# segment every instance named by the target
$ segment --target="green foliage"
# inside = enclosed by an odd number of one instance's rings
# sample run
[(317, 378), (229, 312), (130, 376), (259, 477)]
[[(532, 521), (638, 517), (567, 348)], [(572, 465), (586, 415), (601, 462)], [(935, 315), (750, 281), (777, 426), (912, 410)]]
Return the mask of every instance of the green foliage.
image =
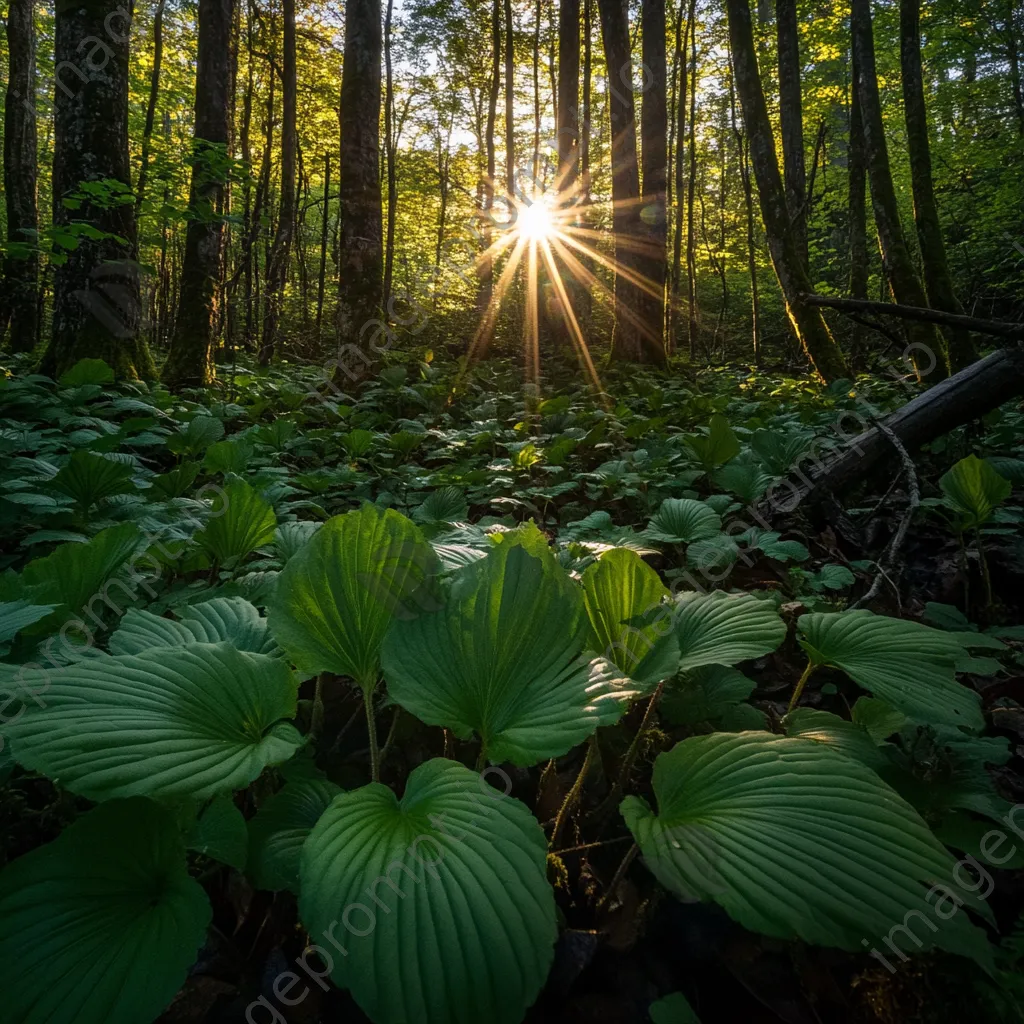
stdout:
[(995, 510), (1011, 493), (1012, 484), (1004, 478), (985, 461), (972, 454), (961, 460), (938, 481), (944, 496), (944, 504), (955, 514), (959, 531), (974, 529), (987, 523)]

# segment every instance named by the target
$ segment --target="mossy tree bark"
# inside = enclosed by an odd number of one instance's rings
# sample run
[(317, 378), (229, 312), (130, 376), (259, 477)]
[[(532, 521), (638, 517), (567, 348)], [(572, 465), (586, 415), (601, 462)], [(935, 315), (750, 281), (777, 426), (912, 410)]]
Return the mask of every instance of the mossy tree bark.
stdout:
[(830, 382), (849, 374), (841, 351), (819, 311), (806, 303), (802, 297), (812, 289), (791, 222), (766, 103), (759, 73), (753, 38), (749, 0), (727, 0), (729, 29), (737, 91), (741, 102), (744, 124), (772, 261), (782, 291), (791, 325), (811, 363), (823, 380)]
[[(901, 64), (904, 107), (914, 202), (914, 216), (921, 251), (924, 282), (929, 304), (936, 309), (956, 314), (964, 312), (955, 292), (949, 267), (933, 185), (926, 107), (923, 84), (920, 42), (920, 0), (901, 0), (900, 13)], [(945, 331), (951, 368), (954, 372), (978, 359), (969, 331), (957, 329)]]
[(10, 346), (13, 351), (30, 351), (36, 344), (38, 329), (38, 255), (34, 248), (38, 219), (36, 192), (37, 174), (37, 138), (35, 104), (35, 33), (33, 0), (10, 0), (7, 22), (9, 65), (4, 124), (4, 178), (6, 194), (7, 240), (19, 248), (5, 257), (0, 336), (9, 320), (10, 328)]
[[(927, 305), (925, 291), (913, 265), (900, 220), (898, 204), (892, 180), (878, 86), (874, 48), (870, 0), (852, 0), (851, 27), (856, 81), (861, 108), (865, 154), (873, 208), (884, 268), (894, 300), (901, 304), (922, 307)], [(909, 324), (906, 329), (909, 355), (922, 379), (937, 381), (948, 375), (948, 355), (943, 338), (935, 328), (925, 324)]]
[[(128, 105), (130, 9), (104, 0), (57, 0), (55, 15), (54, 163), (53, 168), (54, 225), (79, 237), (78, 247), (61, 253), (65, 260), (55, 267), (52, 336), (39, 368), (44, 374), (58, 376), (83, 358), (103, 358), (120, 378), (154, 378), (157, 370), (141, 333), (142, 318), (138, 266), (134, 259), (136, 228), (129, 167), (128, 138)], [(88, 234), (82, 234), (81, 225), (88, 225)], [(103, 181), (117, 182), (113, 188)]]
[(221, 214), (227, 177), (227, 146), (229, 135), (229, 53), (234, 0), (199, 0), (195, 114), (190, 201), (177, 318), (169, 352), (162, 371), (162, 380), (171, 388), (208, 385), (215, 376), (212, 356), (217, 320), (216, 301), (222, 269), (221, 250), (223, 224)]

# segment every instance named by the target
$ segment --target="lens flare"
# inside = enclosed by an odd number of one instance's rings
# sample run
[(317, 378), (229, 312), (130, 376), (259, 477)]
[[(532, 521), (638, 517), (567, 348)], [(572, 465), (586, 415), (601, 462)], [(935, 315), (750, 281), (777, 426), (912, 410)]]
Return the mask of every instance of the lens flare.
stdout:
[(531, 204), (519, 208), (517, 217), (516, 228), (521, 235), (529, 241), (539, 241), (548, 237), (555, 231), (555, 224), (550, 206), (542, 201), (535, 201)]

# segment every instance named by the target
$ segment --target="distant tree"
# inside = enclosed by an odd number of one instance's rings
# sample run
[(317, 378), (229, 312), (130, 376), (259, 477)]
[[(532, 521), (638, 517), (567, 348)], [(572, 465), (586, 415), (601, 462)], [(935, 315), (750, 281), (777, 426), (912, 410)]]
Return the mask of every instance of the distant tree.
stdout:
[(647, 335), (651, 342), (648, 347), (665, 349), (665, 291), (667, 272), (667, 222), (668, 144), (666, 16), (664, 0), (643, 0), (641, 9), (642, 25), (642, 57), (646, 77), (641, 110), (642, 220), (647, 227), (649, 253), (645, 261), (644, 276), (655, 293), (645, 296)]
[(806, 174), (803, 132), (803, 111), (797, 9), (797, 0), (775, 0), (778, 58), (778, 73), (780, 104), (780, 117), (786, 197), (798, 249), (805, 264), (808, 258), (806, 195)]

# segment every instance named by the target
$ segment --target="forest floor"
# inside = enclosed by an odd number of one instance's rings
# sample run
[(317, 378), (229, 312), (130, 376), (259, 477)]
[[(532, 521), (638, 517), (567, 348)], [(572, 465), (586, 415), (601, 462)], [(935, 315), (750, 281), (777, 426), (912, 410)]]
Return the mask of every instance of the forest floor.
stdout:
[[(669, 587), (755, 592), (772, 601), (789, 624), (802, 614), (848, 609), (883, 575), (869, 610), (984, 638), (959, 668), (959, 681), (980, 693), (993, 753), (962, 756), (922, 726), (904, 725), (891, 738), (904, 770), (928, 788), (917, 809), (951, 850), (976, 854), (985, 819), (1024, 799), (1024, 513), (1024, 412), (1010, 405), (915, 454), (912, 482), (898, 456), (847, 496), (842, 517), (786, 509), (790, 468), (910, 398), (913, 389), (892, 380), (865, 379), (824, 388), (806, 380), (735, 366), (660, 375), (644, 370), (610, 371), (602, 397), (584, 392), (573, 366), (547, 365), (541, 398), (524, 398), (517, 367), (493, 360), (467, 371), (427, 355), (396, 362), (350, 395), (329, 392), (308, 368), (226, 371), (210, 398), (177, 399), (155, 387), (110, 384), (100, 366), (82, 364), (58, 384), (18, 373), (0, 383), (3, 568), (9, 577), (63, 544), (89, 542), (100, 533), (132, 522), (172, 550), (146, 608), (161, 614), (218, 596), (240, 595), (263, 608), (291, 549), (310, 532), (291, 523), (318, 522), (368, 501), (398, 510), (422, 525), (448, 569), (475, 559), (493, 534), (532, 519), (549, 540), (562, 567), (577, 577), (612, 545), (638, 551)], [(768, 938), (744, 929), (715, 904), (680, 901), (666, 892), (638, 860), (609, 888), (632, 838), (619, 816), (600, 813), (631, 739), (638, 738), (638, 758), (627, 788), (649, 795), (649, 763), (683, 737), (720, 730), (759, 729), (778, 732), (806, 659), (792, 633), (777, 651), (737, 666), (749, 684), (731, 697), (707, 690), (704, 704), (667, 699), (644, 725), (642, 705), (600, 734), (601, 754), (548, 862), (562, 920), (552, 972), (528, 1022), (646, 1022), (651, 1001), (681, 990), (703, 1024), (735, 1021), (845, 1024), (1022, 1020), (1024, 872), (1024, 855), (999, 868), (989, 865), (997, 970), (991, 978), (971, 961), (935, 951), (914, 956), (891, 973), (870, 956)], [(293, 894), (257, 890), (244, 873), (197, 853), (192, 863), (215, 907), (209, 942), (161, 1024), (232, 1024), (305, 945)], [(86, 802), (59, 792), (44, 776), (16, 767), (0, 750), (0, 865), (53, 838)], [(231, 563), (205, 554), (182, 519), (207, 483), (225, 487), (239, 476), (271, 509), (258, 544)], [(319, 768), (343, 788), (366, 782), (366, 729), (358, 690), (328, 686)], [(393, 726), (381, 780), (396, 788), (415, 765), (444, 753), (473, 765), (472, 743), (450, 747), (440, 731), (385, 707), (380, 727)], [(511, 769), (515, 793), (549, 826), (581, 769), (584, 747), (546, 767)], [(800, 705), (849, 721), (859, 689), (841, 672), (826, 668), (812, 677)], [(286, 1012), (289, 1023), (366, 1019), (348, 994), (331, 987)], [(81, 451), (123, 468), (109, 481), (53, 486), (59, 472)], [(671, 521), (661, 503), (686, 497), (704, 502), (716, 525), (696, 536)], [(248, 819), (264, 793), (258, 783), (235, 800)], [(913, 518), (896, 552), (891, 544), (908, 514)], [(299, 693), (308, 714), (312, 680)]]

